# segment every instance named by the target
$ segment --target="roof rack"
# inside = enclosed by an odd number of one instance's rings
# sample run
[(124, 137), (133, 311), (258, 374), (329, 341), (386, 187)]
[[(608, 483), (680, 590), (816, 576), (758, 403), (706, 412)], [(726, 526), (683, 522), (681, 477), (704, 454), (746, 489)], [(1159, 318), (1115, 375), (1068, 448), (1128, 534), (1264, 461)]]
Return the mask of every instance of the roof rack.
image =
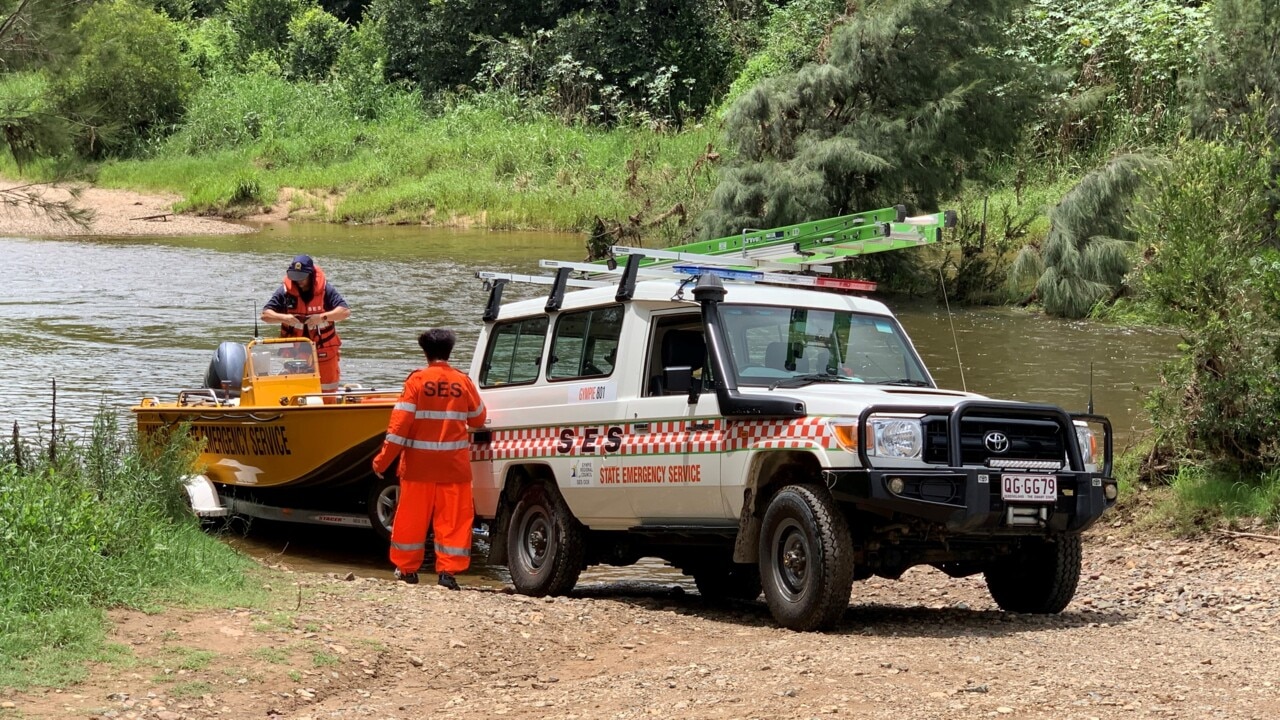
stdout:
[[(540, 267), (557, 270), (555, 277), (480, 271), (475, 276), (486, 281), (500, 298), (502, 284), (507, 281), (554, 285), (547, 308), (558, 308), (566, 287), (597, 287), (619, 284), (618, 300), (630, 299), (637, 278), (672, 277), (713, 274), (730, 281), (812, 287), (847, 292), (871, 292), (877, 288), (873, 281), (829, 277), (832, 264), (860, 255), (925, 245), (941, 241), (943, 228), (955, 227), (957, 217), (954, 210), (909, 217), (903, 204), (897, 206), (764, 230), (746, 229), (736, 235), (660, 249), (612, 246), (610, 258), (591, 263), (550, 260), (540, 260)], [(484, 318), (496, 317), (496, 299), (492, 294)], [(627, 257), (627, 267), (619, 268), (617, 258)]]

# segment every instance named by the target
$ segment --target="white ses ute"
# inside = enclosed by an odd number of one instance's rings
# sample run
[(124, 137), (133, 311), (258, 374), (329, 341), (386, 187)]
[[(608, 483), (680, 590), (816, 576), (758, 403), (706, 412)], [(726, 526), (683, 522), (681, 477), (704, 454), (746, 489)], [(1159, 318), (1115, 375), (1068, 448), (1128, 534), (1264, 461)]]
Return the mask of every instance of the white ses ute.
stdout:
[[(496, 281), (470, 371), (482, 391), (491, 422), (474, 437), (472, 462), (477, 514), (493, 528), (490, 562), (507, 565), (517, 592), (537, 596), (570, 592), (584, 567), (594, 564), (624, 565), (655, 556), (691, 575), (704, 597), (753, 599), (763, 592), (774, 619), (789, 629), (830, 628), (848, 607), (853, 581), (877, 575), (896, 579), (910, 567), (929, 564), (956, 578), (982, 573), (995, 603), (1007, 611), (1056, 614), (1072, 601), (1081, 571), (1081, 533), (1115, 502), (1110, 423), (1102, 416), (1071, 414), (1054, 406), (1001, 401), (937, 387), (893, 313), (878, 301), (836, 293), (726, 281), (710, 271), (693, 277), (637, 281), (633, 273), (617, 285), (566, 292), (563, 272), (547, 298), (501, 304), (502, 280)], [(1090, 426), (1102, 428), (1101, 444)]]

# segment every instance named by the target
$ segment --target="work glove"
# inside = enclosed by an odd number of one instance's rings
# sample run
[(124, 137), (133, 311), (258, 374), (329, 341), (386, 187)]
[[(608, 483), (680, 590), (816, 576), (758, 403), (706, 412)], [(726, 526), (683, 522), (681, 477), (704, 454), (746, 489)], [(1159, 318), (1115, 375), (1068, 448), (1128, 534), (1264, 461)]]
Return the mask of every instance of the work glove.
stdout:
[(304, 322), (298, 318), (291, 316), (288, 320), (284, 322), (284, 325), (290, 327), (300, 329), (304, 328)]
[(317, 314), (309, 316), (305, 319), (305, 324), (307, 327), (320, 328), (329, 324), (328, 321), (323, 319), (322, 315)]

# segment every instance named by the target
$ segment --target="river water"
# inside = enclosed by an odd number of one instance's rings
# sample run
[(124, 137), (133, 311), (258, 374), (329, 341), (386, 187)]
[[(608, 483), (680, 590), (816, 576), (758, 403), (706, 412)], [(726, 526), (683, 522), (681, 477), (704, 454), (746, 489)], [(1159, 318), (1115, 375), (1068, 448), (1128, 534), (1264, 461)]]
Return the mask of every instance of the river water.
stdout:
[[(255, 333), (255, 320), (293, 254), (310, 253), (350, 303), (354, 316), (342, 324), (344, 381), (380, 388), (395, 387), (422, 361), (415, 335), (429, 326), (450, 326), (459, 332), (454, 365), (467, 367), (487, 295), (474, 272), (492, 270), (537, 274), (539, 258), (578, 259), (584, 255), (582, 236), (409, 227), (360, 227), (318, 224), (269, 225), (255, 234), (211, 237), (48, 240), (0, 237), (0, 430), (8, 433), (16, 421), (26, 434), (48, 426), (51, 410), (51, 380), (57, 379), (57, 416), (73, 430), (83, 429), (100, 406), (120, 412), (122, 425), (130, 420), (127, 409), (146, 394), (171, 399), (179, 389), (199, 386), (214, 350), (222, 340), (246, 341)], [(1144, 427), (1141, 411), (1144, 394), (1158, 378), (1159, 364), (1175, 352), (1177, 337), (1166, 332), (1058, 320), (1007, 308), (953, 308), (950, 314), (937, 303), (888, 299), (941, 386), (966, 389), (1000, 398), (1051, 403), (1084, 411), (1092, 388), (1096, 412), (1110, 416), (1121, 449)], [(254, 555), (274, 555), (288, 545), (287, 561), (312, 569), (385, 568), (383, 549), (352, 538), (350, 530), (285, 527), (235, 540)], [(506, 299), (542, 294), (546, 287), (511, 286)], [(645, 565), (639, 573), (662, 573), (658, 567)], [(270, 336), (274, 329), (262, 325), (256, 330)]]

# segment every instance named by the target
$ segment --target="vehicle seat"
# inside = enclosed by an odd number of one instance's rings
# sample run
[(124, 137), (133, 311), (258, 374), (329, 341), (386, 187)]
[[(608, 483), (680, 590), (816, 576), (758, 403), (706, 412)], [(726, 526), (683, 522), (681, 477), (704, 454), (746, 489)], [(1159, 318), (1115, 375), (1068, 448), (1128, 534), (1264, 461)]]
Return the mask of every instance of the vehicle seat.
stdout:
[(829, 371), (830, 355), (830, 350), (823, 348), (812, 348), (810, 351), (811, 356), (809, 359), (809, 373), (826, 373)]
[[(696, 373), (704, 368), (706, 353), (705, 339), (701, 330), (670, 330), (663, 335), (661, 351), (661, 368), (651, 377), (649, 385), (649, 394), (653, 396), (667, 394), (663, 368), (687, 366)], [(694, 387), (700, 392), (701, 379), (693, 378)]]
[(783, 341), (770, 342), (766, 348), (765, 357), (765, 366), (778, 370), (787, 370), (787, 352), (788, 344)]

